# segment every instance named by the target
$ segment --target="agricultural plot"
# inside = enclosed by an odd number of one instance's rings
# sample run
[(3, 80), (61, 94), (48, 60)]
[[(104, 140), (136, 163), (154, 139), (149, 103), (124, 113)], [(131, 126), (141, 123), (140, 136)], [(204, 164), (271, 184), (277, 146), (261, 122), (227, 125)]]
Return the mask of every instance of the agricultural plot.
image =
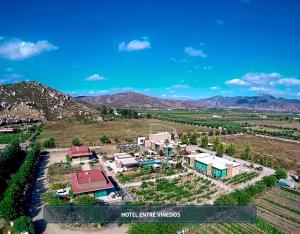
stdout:
[(260, 197), (255, 200), (255, 204), (257, 207), (258, 215), (274, 226), (283, 231), (287, 233), (297, 233), (300, 229), (300, 193), (295, 192), (292, 190), (275, 187), (264, 194)]
[(242, 173), (237, 175), (231, 178), (225, 179), (223, 179), (223, 182), (227, 184), (231, 184), (235, 185), (238, 184), (243, 183), (252, 179), (258, 175), (258, 173), (256, 172), (244, 172)]
[(117, 179), (122, 183), (135, 182), (139, 181), (143, 181), (157, 178), (166, 176), (170, 176), (175, 174), (184, 172), (184, 169), (182, 168), (173, 168), (165, 167), (157, 169), (153, 169), (152, 167), (142, 167), (144, 168), (140, 168), (136, 171), (121, 173), (117, 175)]
[(265, 153), (269, 159), (276, 165), (277, 164), (282, 167), (289, 169), (296, 169), (300, 167), (300, 143), (289, 142), (276, 139), (272, 139), (264, 137), (251, 135), (233, 136), (228, 135), (226, 136), (220, 136), (221, 141), (228, 144), (231, 143), (235, 144), (237, 151), (236, 155), (240, 155), (241, 151), (249, 144), (250, 144), (253, 150), (254, 155), (254, 159), (257, 160)]
[(158, 179), (154, 182), (143, 182), (139, 188), (135, 187), (130, 188), (129, 191), (133, 198), (139, 202), (146, 204), (174, 204), (178, 205), (183, 204), (208, 204), (212, 198), (221, 192), (220, 189), (217, 189), (216, 185), (212, 184), (211, 181), (198, 176), (191, 172), (190, 174), (182, 176), (176, 178), (171, 180), (163, 179)]
[(264, 234), (268, 233), (273, 234), (283, 234), (283, 232), (282, 232), (276, 228), (275, 228), (265, 221), (260, 218), (258, 218), (256, 223), (254, 224), (211, 224), (195, 225), (188, 228), (188, 232), (186, 233), (208, 234), (253, 234), (251, 233), (260, 234)]

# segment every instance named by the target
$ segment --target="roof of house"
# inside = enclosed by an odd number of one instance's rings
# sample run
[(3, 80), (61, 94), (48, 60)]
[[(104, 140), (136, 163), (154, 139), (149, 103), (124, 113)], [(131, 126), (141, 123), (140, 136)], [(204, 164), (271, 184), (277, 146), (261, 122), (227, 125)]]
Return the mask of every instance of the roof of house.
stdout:
[(223, 158), (211, 155), (207, 153), (200, 153), (202, 154), (195, 155), (195, 161), (197, 161), (206, 164), (206, 165), (211, 164), (214, 168), (222, 170), (228, 168), (229, 165), (231, 165), (234, 167), (239, 166), (240, 164)]
[(86, 156), (91, 155), (91, 151), (90, 151), (89, 147), (85, 146), (76, 146), (78, 147), (73, 147), (68, 150), (68, 156), (71, 157)]
[(104, 172), (98, 169), (83, 171), (82, 171), (75, 173), (74, 172), (71, 176), (71, 181), (72, 189), (73, 193), (77, 194), (81, 193), (90, 192), (106, 189), (112, 188), (114, 187), (112, 183), (109, 178), (108, 178)]

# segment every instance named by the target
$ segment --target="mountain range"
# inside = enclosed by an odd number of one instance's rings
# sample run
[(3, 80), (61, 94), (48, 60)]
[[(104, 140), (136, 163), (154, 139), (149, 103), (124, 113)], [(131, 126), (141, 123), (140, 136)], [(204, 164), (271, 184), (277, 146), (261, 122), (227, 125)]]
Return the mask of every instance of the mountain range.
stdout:
[(105, 95), (97, 96), (85, 96), (73, 97), (52, 88), (36, 82), (20, 82), (20, 83), (0, 85), (0, 125), (8, 123), (30, 122), (34, 121), (64, 119), (69, 118), (103, 120), (100, 116), (99, 107), (104, 106), (130, 108), (151, 109), (182, 109), (205, 108), (247, 109), (251, 110), (300, 112), (300, 100), (279, 98), (269, 95), (228, 97), (218, 96), (197, 100), (179, 100), (158, 98), (135, 92), (129, 92)]
[(178, 109), (201, 108), (215, 108), (238, 109), (260, 110), (277, 111), (300, 112), (300, 100), (294, 99), (277, 98), (273, 96), (265, 94), (254, 96), (239, 96), (233, 97), (215, 96), (208, 98), (197, 100), (183, 100), (165, 99), (149, 96), (135, 92), (127, 92), (125, 93), (121, 93), (97, 96), (80, 96), (76, 98), (87, 103), (98, 106), (105, 105), (113, 107), (123, 107), (148, 108), (165, 108)]

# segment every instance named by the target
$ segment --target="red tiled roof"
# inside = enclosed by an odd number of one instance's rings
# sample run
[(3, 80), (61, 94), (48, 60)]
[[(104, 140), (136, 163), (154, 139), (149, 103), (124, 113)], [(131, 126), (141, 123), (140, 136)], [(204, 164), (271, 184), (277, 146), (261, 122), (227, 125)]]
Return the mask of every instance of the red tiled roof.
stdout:
[(71, 175), (71, 179), (72, 191), (76, 194), (80, 193), (97, 191), (99, 190), (112, 188), (114, 187), (112, 183), (109, 178), (108, 178), (104, 172), (98, 169), (94, 169), (94, 170), (81, 171), (73, 174)]
[(76, 146), (78, 147), (73, 147), (68, 150), (68, 156), (70, 157), (74, 156), (78, 156), (83, 155), (83, 156), (90, 155), (91, 153), (90, 149), (88, 148), (90, 147), (84, 146)]

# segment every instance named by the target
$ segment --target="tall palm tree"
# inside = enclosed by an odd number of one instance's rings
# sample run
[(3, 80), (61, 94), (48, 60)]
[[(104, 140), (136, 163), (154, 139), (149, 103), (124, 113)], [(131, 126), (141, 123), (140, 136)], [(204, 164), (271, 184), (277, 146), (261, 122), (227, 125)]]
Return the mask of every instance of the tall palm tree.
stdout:
[(178, 155), (180, 159), (181, 157), (181, 148), (180, 144), (179, 144), (175, 146), (175, 149), (177, 153), (177, 162), (178, 160)]

